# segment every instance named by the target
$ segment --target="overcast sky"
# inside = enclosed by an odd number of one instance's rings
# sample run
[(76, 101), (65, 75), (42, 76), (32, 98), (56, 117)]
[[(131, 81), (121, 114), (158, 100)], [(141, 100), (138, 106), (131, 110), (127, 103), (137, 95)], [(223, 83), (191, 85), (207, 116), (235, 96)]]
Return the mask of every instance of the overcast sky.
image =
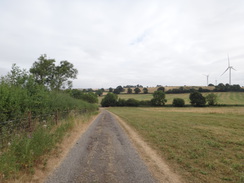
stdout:
[(34, 0), (0, 0), (0, 75), (4, 75), (11, 70), (11, 65), (15, 63), (22, 68), (29, 69), (41, 54), (47, 54), (48, 58), (55, 58), (57, 63), (63, 60), (69, 60), (79, 71), (78, 78), (72, 82), (75, 88), (104, 88), (129, 85), (157, 86), (155, 85), (172, 86), (193, 85), (202, 86), (207, 84), (207, 77), (203, 75), (209, 75), (209, 83), (229, 83), (229, 73), (219, 76), (228, 68), (228, 53), (231, 65), (237, 70), (232, 72), (232, 84), (244, 85), (244, 0), (238, 0)]

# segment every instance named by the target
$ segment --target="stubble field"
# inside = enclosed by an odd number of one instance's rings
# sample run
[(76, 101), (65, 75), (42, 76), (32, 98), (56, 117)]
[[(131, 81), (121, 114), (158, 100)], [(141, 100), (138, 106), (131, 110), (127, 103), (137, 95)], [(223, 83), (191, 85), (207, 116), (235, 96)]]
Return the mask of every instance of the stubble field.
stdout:
[[(115, 107), (108, 109), (117, 115), (121, 118), (137, 131), (144, 140), (153, 148), (158, 151), (162, 158), (166, 159), (172, 168), (176, 170), (187, 182), (214, 182), (218, 183), (227, 182), (244, 183), (244, 107), (230, 107), (196, 108), (192, 107), (182, 108), (152, 108), (154, 107), (143, 108)], [(243, 95), (233, 97), (231, 93), (227, 94), (223, 93), (221, 97), (226, 97), (226, 99), (243, 101)], [(186, 94), (180, 94), (183, 96), (189, 96)]]

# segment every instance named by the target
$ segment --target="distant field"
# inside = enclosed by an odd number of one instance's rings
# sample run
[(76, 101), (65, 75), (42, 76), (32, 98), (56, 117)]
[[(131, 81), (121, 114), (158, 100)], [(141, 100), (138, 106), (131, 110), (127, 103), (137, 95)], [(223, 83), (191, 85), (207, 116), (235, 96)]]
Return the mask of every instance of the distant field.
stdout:
[[(227, 182), (244, 183), (244, 107), (193, 108), (138, 108), (117, 107), (108, 109), (118, 115), (138, 132), (153, 148), (157, 150), (162, 157), (167, 160), (172, 167), (185, 178), (186, 182), (209, 182), (220, 183)], [(238, 95), (228, 94), (223, 93), (221, 96), (227, 101), (237, 101)], [(243, 95), (239, 95), (240, 100), (243, 100)]]
[[(219, 104), (236, 105), (244, 105), (244, 92), (219, 92), (214, 94), (217, 94), (219, 100), (218, 101)], [(151, 100), (152, 98), (152, 94), (121, 94), (120, 93), (119, 98), (127, 99), (130, 98), (134, 98), (138, 100)], [(172, 104), (173, 99), (176, 98), (180, 98), (184, 99), (186, 104), (190, 104), (189, 95), (189, 93), (185, 94), (166, 94), (167, 103), (165, 104)], [(210, 93), (203, 93), (205, 96)], [(99, 101), (101, 101), (102, 97), (101, 98), (100, 96)]]

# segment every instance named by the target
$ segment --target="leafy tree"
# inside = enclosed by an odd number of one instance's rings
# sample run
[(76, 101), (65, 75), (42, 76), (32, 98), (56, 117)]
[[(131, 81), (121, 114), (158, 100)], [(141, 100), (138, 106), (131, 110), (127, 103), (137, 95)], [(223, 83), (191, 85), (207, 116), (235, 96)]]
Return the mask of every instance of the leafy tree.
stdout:
[(165, 92), (165, 88), (164, 87), (160, 87), (156, 90), (158, 91), (162, 91)]
[(97, 95), (92, 92), (84, 92), (80, 90), (76, 89), (72, 89), (70, 93), (70, 95), (74, 98), (83, 100), (90, 103), (97, 103), (98, 101)]
[(198, 106), (196, 107), (204, 106), (206, 103), (205, 97), (199, 92), (197, 91), (195, 91), (191, 93), (189, 97), (191, 105)]
[(116, 94), (120, 94), (120, 90), (116, 88), (117, 89), (114, 89), (113, 93)]
[(38, 61), (34, 62), (34, 63), (30, 69), (30, 73), (32, 73), (37, 83), (44, 85), (48, 87), (53, 90), (60, 90), (62, 86), (64, 89), (67, 84), (70, 88), (73, 82), (68, 79), (75, 79), (78, 72), (78, 70), (74, 68), (73, 64), (67, 61), (61, 61), (59, 66), (55, 66), (55, 59), (48, 59), (46, 55), (44, 54), (45, 55), (41, 55), (38, 59)]
[(127, 91), (128, 94), (132, 94), (132, 89), (130, 88), (128, 88)]
[(98, 99), (96, 94), (92, 92), (88, 92), (86, 93), (82, 93), (81, 98), (83, 100), (90, 103), (98, 103)]
[(116, 106), (118, 98), (118, 96), (116, 94), (112, 93), (107, 93), (107, 95), (102, 99), (101, 103), (102, 107)]
[(165, 93), (161, 90), (157, 91), (156, 90), (153, 94), (153, 99), (151, 101), (152, 105), (157, 106), (161, 106), (166, 105), (164, 104), (168, 101), (165, 99)]
[(93, 92), (93, 89), (92, 88), (88, 88), (87, 91), (88, 92)]
[(103, 91), (104, 90), (100, 89), (96, 91), (96, 93), (98, 96), (102, 96), (103, 92)]
[(218, 98), (216, 94), (212, 93), (210, 94), (209, 94), (205, 97), (208, 104), (209, 105), (214, 106), (212, 105), (217, 105), (217, 102)]
[(117, 91), (118, 89), (119, 93), (124, 92), (124, 88), (121, 86), (117, 86), (116, 89)]
[(140, 87), (139, 89), (138, 87), (134, 89), (135, 94), (139, 94), (141, 92)]
[(85, 92), (77, 89), (73, 89), (69, 92), (72, 97), (77, 99), (81, 99), (81, 97), (82, 93), (83, 93)]
[(113, 92), (113, 88), (110, 87), (109, 90), (109, 92), (113, 93), (111, 92)]
[(148, 89), (147, 88), (143, 88), (143, 92), (144, 94), (148, 94)]
[(173, 101), (172, 105), (176, 107), (182, 107), (186, 104), (185, 103), (184, 99), (180, 98), (174, 98)]
[(30, 77), (29, 73), (24, 69), (22, 70), (15, 64), (13, 64), (12, 67), (11, 71), (6, 75), (8, 76), (3, 77), (3, 80), (8, 83), (12, 85), (19, 86), (25, 87), (24, 86), (27, 82), (27, 81)]

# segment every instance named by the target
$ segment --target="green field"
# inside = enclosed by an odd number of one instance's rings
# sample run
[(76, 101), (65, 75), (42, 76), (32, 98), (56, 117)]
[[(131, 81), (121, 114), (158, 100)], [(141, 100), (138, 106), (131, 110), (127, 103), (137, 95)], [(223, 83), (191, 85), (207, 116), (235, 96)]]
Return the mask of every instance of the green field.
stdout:
[[(142, 138), (153, 148), (158, 151), (161, 156), (169, 162), (170, 166), (174, 169), (188, 182), (211, 182), (220, 183), (227, 182), (244, 183), (244, 107), (192, 108), (151, 108), (139, 108), (115, 107), (108, 110), (116, 114), (120, 117), (139, 133)], [(224, 98), (230, 103), (234, 101), (243, 100), (243, 96), (239, 93), (223, 93), (218, 95)]]
[[(234, 105), (244, 105), (244, 92), (217, 92), (219, 93), (215, 93), (218, 97), (218, 102), (219, 104)], [(152, 94), (120, 94), (119, 97), (123, 99), (134, 98), (138, 100), (151, 100), (152, 98)], [(184, 99), (186, 104), (190, 104), (189, 95), (189, 93), (185, 93), (187, 94), (166, 94), (167, 103), (165, 104), (172, 104), (173, 99), (176, 98), (180, 98)], [(210, 93), (203, 93), (204, 96), (208, 95)], [(99, 97), (99, 101), (101, 101), (103, 97)]]

